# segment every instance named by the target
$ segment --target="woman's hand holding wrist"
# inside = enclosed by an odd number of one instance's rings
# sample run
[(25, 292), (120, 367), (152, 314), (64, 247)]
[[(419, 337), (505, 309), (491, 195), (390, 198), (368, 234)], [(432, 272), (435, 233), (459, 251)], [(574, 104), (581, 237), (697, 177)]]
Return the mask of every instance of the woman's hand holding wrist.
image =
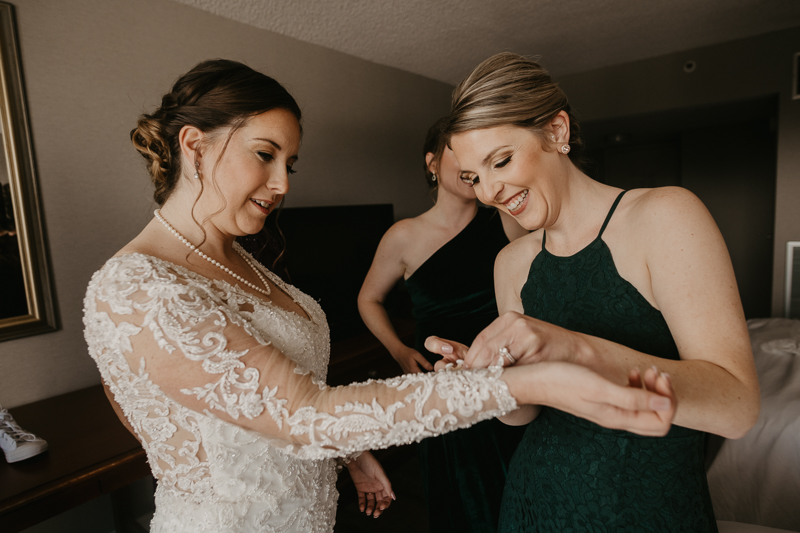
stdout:
[(548, 323), (510, 310), (503, 314), (479, 334), (463, 357), (467, 368), (480, 368), (496, 364), (501, 356), (501, 349), (505, 348), (510, 356), (504, 362), (504, 366), (537, 363), (545, 361), (558, 361), (582, 364), (586, 365), (588, 360), (592, 358), (594, 351), (592, 347), (582, 335)]

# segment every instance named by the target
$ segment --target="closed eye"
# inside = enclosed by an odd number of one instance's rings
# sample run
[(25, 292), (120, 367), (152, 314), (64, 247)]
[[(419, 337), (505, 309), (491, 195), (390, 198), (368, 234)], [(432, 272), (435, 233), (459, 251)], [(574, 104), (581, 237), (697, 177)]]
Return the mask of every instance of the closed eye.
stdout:
[(264, 161), (267, 162), (271, 162), (274, 158), (274, 157), (271, 153), (267, 152), (258, 152), (258, 156)]
[(511, 160), (511, 156), (510, 156), (496, 164), (495, 167), (497, 169), (505, 167), (510, 161)]
[(293, 166), (288, 166), (287, 164), (287, 173), (290, 175), (295, 174), (298, 172), (291, 167)]

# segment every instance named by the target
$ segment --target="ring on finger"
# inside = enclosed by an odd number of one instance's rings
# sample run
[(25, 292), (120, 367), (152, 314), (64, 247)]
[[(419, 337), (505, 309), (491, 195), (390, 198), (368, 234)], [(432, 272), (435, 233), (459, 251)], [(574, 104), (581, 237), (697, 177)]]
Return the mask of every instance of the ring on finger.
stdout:
[(505, 347), (501, 347), (499, 350), (499, 354), (507, 359), (511, 365), (515, 364), (516, 360), (510, 353), (508, 349)]

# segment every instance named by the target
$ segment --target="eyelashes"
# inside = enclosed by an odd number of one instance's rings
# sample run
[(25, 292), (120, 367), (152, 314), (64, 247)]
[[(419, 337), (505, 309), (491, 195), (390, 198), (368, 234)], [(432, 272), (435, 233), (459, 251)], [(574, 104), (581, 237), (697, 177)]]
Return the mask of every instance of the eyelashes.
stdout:
[[(258, 157), (263, 161), (267, 163), (274, 161), (274, 157), (271, 153), (267, 152), (257, 152)], [(297, 171), (293, 169), (293, 167), (288, 164), (286, 168), (288, 175), (292, 175), (297, 173)]]
[(501, 168), (505, 167), (511, 160), (511, 156), (508, 157), (496, 164), (494, 168), (498, 169)]
[[(476, 184), (480, 183), (480, 179), (477, 175), (473, 176), (461, 175), (460, 178), (464, 183), (472, 187)], [(494, 169), (500, 169), (506, 166), (511, 160), (511, 156), (506, 157), (506, 158), (494, 165)]]

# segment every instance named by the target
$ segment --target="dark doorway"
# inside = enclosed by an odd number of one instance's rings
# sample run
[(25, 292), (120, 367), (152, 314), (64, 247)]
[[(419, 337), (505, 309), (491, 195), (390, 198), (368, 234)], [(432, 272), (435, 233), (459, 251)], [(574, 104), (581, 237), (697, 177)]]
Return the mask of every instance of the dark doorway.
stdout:
[(677, 185), (690, 190), (704, 202), (717, 223), (729, 249), (746, 317), (768, 317), (771, 313), (771, 300), (777, 145), (777, 96), (763, 99), (584, 123), (581, 128), (585, 142), (586, 170), (589, 175), (605, 183), (627, 189)]

